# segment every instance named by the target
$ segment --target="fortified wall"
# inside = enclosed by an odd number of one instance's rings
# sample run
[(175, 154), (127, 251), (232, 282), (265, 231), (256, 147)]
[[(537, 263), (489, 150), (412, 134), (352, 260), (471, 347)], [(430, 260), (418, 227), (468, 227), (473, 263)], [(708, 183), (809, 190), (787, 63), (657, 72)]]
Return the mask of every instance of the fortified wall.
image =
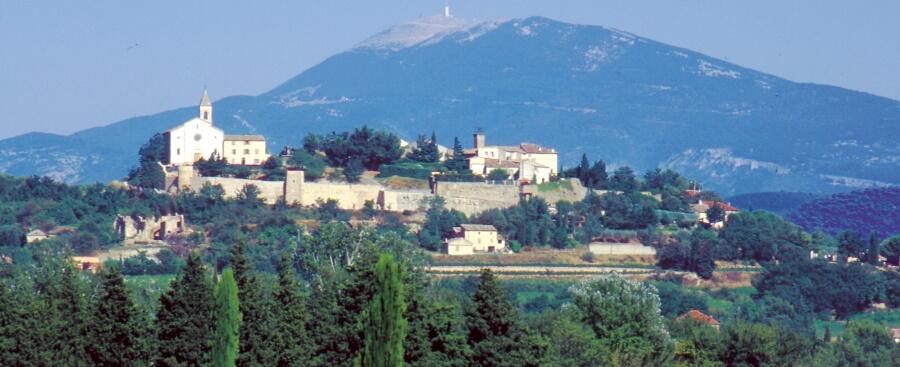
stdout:
[[(246, 185), (255, 185), (259, 190), (261, 199), (268, 204), (273, 204), (283, 198), (287, 203), (308, 206), (330, 199), (337, 200), (340, 209), (355, 210), (360, 209), (370, 200), (380, 209), (397, 212), (407, 210), (414, 210), (425, 207), (428, 200), (438, 196), (445, 198), (447, 208), (458, 210), (468, 215), (476, 214), (488, 209), (501, 209), (516, 205), (523, 192), (520, 186), (513, 184), (502, 185), (465, 182), (436, 182), (433, 192), (426, 190), (397, 190), (374, 184), (354, 184), (330, 182), (306, 182), (304, 170), (288, 170), (284, 181), (268, 181), (215, 177), (202, 177), (195, 175), (192, 166), (179, 166), (177, 176), (166, 185), (176, 190), (198, 190), (207, 184), (221, 186), (227, 197), (236, 197)], [(567, 194), (546, 195), (548, 202), (554, 203), (562, 199), (575, 201), (575, 196), (584, 196), (584, 190)], [(535, 196), (546, 196), (539, 193)]]

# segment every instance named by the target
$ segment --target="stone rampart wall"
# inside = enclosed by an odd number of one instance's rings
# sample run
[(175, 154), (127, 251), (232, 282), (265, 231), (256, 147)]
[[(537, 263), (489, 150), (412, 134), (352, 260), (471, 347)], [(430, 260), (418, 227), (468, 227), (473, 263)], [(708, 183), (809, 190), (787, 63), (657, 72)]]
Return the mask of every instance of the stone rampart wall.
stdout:
[(232, 178), (212, 177), (194, 177), (191, 181), (191, 188), (195, 191), (199, 191), (205, 184), (220, 185), (225, 192), (225, 196), (229, 198), (236, 197), (242, 188), (248, 184), (255, 185), (260, 191), (260, 198), (268, 204), (275, 204), (279, 198), (283, 197), (284, 185), (283, 181), (272, 181), (252, 180)]
[(499, 185), (480, 183), (458, 182), (439, 182), (437, 185), (437, 195), (442, 196), (446, 201), (446, 207), (458, 210), (468, 215), (476, 214), (489, 209), (501, 209), (516, 205), (520, 196), (520, 191), (519, 186), (513, 185)]

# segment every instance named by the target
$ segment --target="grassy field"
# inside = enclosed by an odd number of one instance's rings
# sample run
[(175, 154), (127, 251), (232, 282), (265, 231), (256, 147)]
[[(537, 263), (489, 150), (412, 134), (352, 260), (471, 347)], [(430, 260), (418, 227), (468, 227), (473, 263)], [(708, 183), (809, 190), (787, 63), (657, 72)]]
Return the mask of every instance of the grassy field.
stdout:
[(847, 322), (838, 320), (830, 321), (817, 320), (814, 325), (817, 337), (822, 337), (826, 327), (830, 329), (831, 335), (836, 337), (841, 335), (848, 321), (857, 321), (862, 320), (870, 320), (885, 325), (890, 328), (895, 328), (900, 327), (900, 309), (875, 311), (856, 314), (850, 317)]

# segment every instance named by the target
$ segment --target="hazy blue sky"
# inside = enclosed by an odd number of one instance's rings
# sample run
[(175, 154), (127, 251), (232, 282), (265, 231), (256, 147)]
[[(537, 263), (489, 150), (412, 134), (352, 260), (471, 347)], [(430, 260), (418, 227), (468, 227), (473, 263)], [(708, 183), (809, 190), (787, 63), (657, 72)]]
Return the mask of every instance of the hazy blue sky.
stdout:
[[(377, 32), (401, 22), (442, 12), (445, 0), (209, 1), (142, 1), (96, 0), (86, 1), (0, 0), (0, 139), (34, 130), (66, 134), (85, 128), (107, 124), (128, 117), (196, 104), (205, 83), (214, 99), (236, 94), (259, 94)], [(616, 1), (588, 0), (461, 0), (448, 2), (457, 17), (485, 20), (540, 15), (568, 22), (608, 26), (693, 50), (796, 81), (826, 83), (900, 99), (900, 1), (744, 0), (638, 0)]]

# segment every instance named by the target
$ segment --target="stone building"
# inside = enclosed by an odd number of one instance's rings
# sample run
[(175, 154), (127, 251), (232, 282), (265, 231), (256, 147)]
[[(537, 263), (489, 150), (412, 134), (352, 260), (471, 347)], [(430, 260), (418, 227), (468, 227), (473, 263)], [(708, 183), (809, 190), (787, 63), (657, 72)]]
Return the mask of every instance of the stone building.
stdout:
[(225, 159), (229, 164), (252, 165), (258, 165), (264, 162), (269, 156), (267, 151), (265, 138), (260, 135), (225, 135), (223, 131), (213, 125), (213, 107), (206, 90), (204, 90), (199, 107), (198, 116), (191, 119), (165, 132), (164, 137), (168, 159), (165, 163), (176, 166), (189, 165), (201, 159), (208, 159), (214, 155)]
[(485, 144), (486, 140), (485, 134), (479, 131), (474, 134), (474, 147), (466, 152), (472, 173), (486, 176), (496, 169), (503, 169), (510, 173), (511, 177), (538, 183), (548, 182), (550, 178), (557, 175), (558, 159), (558, 153), (553, 149), (529, 143), (523, 143), (517, 146), (490, 146)]
[(144, 242), (164, 240), (168, 236), (185, 232), (185, 223), (183, 215), (178, 214), (174, 215), (168, 215), (157, 218), (151, 217), (146, 218), (139, 216), (125, 216), (117, 215), (114, 225), (116, 232), (122, 236), (126, 240)]
[(200, 103), (198, 116), (191, 119), (174, 128), (169, 130), (164, 133), (169, 165), (177, 165), (192, 164), (202, 158), (207, 159), (214, 154), (221, 155), (224, 138), (224, 132), (220, 129), (213, 126), (213, 115), (212, 104), (206, 91), (204, 90)]
[(229, 164), (238, 165), (259, 165), (265, 162), (269, 157), (266, 148), (266, 141), (264, 136), (260, 135), (224, 135), (223, 157)]
[(473, 224), (463, 224), (459, 227), (454, 228), (454, 236), (445, 240), (445, 252), (451, 255), (469, 255), (477, 253), (494, 253), (507, 251), (505, 240), (499, 235), (495, 227), (491, 225)]

